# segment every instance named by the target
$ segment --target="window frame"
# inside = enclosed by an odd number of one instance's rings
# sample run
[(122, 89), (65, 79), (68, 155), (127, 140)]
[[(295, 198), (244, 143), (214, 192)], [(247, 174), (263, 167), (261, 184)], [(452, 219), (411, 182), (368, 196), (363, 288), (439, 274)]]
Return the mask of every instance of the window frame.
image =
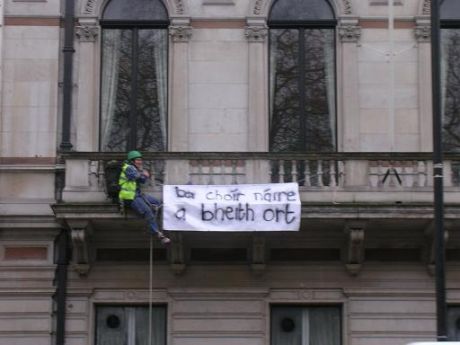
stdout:
[[(153, 29), (166, 30), (167, 34), (170, 23), (170, 20), (141, 20), (137, 21), (129, 20), (104, 20), (103, 15), (99, 22), (101, 29), (101, 47), (99, 56), (100, 60), (99, 79), (101, 82), (99, 88), (99, 94), (102, 94), (103, 60), (103, 51), (102, 47), (104, 40), (104, 30), (132, 30), (132, 34), (131, 38), (132, 42), (131, 60), (132, 60), (131, 72), (133, 77), (131, 81), (131, 91), (130, 95), (132, 95), (130, 102), (130, 114), (128, 120), (130, 130), (127, 140), (127, 147), (122, 152), (137, 149), (137, 136), (138, 129), (136, 111), (137, 90), (138, 84), (137, 80), (138, 66), (138, 53), (139, 49), (138, 34), (139, 30), (148, 29)], [(166, 106), (165, 123), (165, 131), (166, 135), (164, 152), (168, 150), (168, 137), (169, 129), (168, 131), (169, 97), (169, 42), (167, 38), (166, 61), (167, 80), (166, 85), (166, 98), (165, 102)], [(102, 150), (102, 102), (99, 98), (98, 112), (99, 116), (99, 127), (98, 144), (99, 150)], [(166, 13), (168, 11), (165, 6)], [(105, 7), (102, 12), (104, 14)], [(163, 1), (158, 0), (164, 4)]]
[(283, 303), (275, 302), (269, 304), (269, 319), (268, 323), (269, 325), (268, 329), (269, 337), (269, 344), (273, 345), (273, 337), (272, 335), (273, 329), (272, 329), (273, 311), (274, 308), (298, 308), (302, 310), (306, 308), (335, 308), (338, 310), (340, 318), (340, 325), (339, 331), (340, 341), (340, 345), (345, 345), (345, 336), (344, 332), (346, 328), (345, 321), (345, 306), (342, 302), (332, 303), (323, 303), (319, 304), (303, 303)]
[[(334, 67), (334, 103), (335, 107), (334, 112), (335, 119), (334, 124), (334, 130), (335, 136), (333, 139), (335, 144), (335, 148), (332, 152), (338, 152), (338, 100), (337, 61), (337, 26), (338, 22), (335, 18), (334, 20), (291, 20), (268, 20), (267, 23), (269, 31), (268, 50), (270, 58), (271, 47), (270, 30), (273, 29), (295, 29), (299, 30), (299, 61), (305, 61), (305, 52), (302, 48), (303, 42), (300, 38), (300, 33), (304, 35), (306, 29), (329, 29), (333, 31), (333, 37), (334, 57), (333, 61)], [(301, 119), (305, 119), (305, 107), (301, 106), (305, 104), (305, 83), (300, 82), (303, 71), (304, 73), (303, 65), (299, 63), (299, 76), (297, 79), (299, 87), (299, 94), (303, 95), (299, 101), (301, 112)], [(269, 112), (269, 151), (272, 152), (272, 139), (271, 135), (272, 121), (272, 114)], [(268, 71), (269, 79), (270, 81), (271, 64), (271, 60), (269, 57), (268, 66)], [(272, 106), (271, 93), (268, 94), (269, 110)], [(302, 140), (305, 144), (306, 140), (305, 132), (302, 132)], [(301, 120), (302, 126), (305, 120)], [(305, 153), (309, 151), (301, 151)]]
[[(334, 114), (335, 118), (334, 125), (334, 134), (333, 141), (335, 145), (333, 151), (309, 151), (303, 150), (298, 152), (337, 152), (339, 148), (338, 141), (339, 136), (338, 133), (338, 95), (337, 50), (337, 29), (338, 22), (334, 8), (329, 0), (323, 0), (327, 6), (329, 6), (334, 19), (329, 19), (283, 20), (276, 20), (271, 19), (273, 9), (280, 0), (276, 0), (271, 4), (267, 19), (268, 33), (268, 67), (269, 91), (271, 86), (270, 82), (272, 66), (271, 65), (271, 48), (272, 42), (270, 33), (271, 29), (295, 29), (299, 30), (299, 61), (305, 61), (305, 51), (302, 49), (303, 41), (300, 37), (300, 33), (304, 37), (305, 29), (328, 29), (333, 30), (333, 38), (334, 56), (333, 60), (334, 74)], [(300, 82), (303, 70), (303, 65), (299, 63), (299, 75), (296, 82), (299, 86), (299, 93), (301, 96), (299, 102), (299, 109), (301, 109), (299, 124), (305, 129), (305, 106), (301, 106), (305, 104), (305, 83)], [(269, 152), (274, 152), (272, 148), (273, 142), (271, 133), (272, 129), (272, 94), (268, 92), (268, 99), (269, 109), (268, 114), (269, 118), (268, 125), (268, 146)], [(304, 146), (307, 143), (305, 130), (301, 133)]]
[[(93, 315), (92, 332), (93, 344), (97, 345), (97, 329), (98, 324), (97, 320), (98, 314), (98, 308), (104, 307), (111, 308), (147, 308), (148, 312), (150, 307), (149, 303), (109, 303), (111, 302), (106, 303), (102, 302), (103, 303), (93, 303)], [(163, 308), (164, 314), (164, 335), (165, 333), (164, 344), (167, 345), (168, 343), (168, 313), (169, 307), (168, 303), (153, 303), (151, 308), (159, 307)]]

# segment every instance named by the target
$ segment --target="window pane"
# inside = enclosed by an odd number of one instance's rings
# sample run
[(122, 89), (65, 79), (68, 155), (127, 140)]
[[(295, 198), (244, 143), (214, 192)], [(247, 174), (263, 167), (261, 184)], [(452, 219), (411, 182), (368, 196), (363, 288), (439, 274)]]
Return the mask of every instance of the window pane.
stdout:
[(460, 29), (442, 29), (442, 80), (443, 102), (442, 106), (443, 110), (443, 142), (444, 150), (449, 151), (460, 151), (460, 62)]
[(168, 21), (168, 15), (165, 7), (160, 0), (111, 0), (104, 10), (103, 16), (103, 20), (121, 20), (144, 21)]
[(131, 90), (132, 52), (132, 30), (103, 30), (102, 51), (101, 110), (101, 145), (103, 151), (125, 151), (127, 148), (127, 141), (129, 133), (130, 100)]
[[(149, 308), (144, 306), (136, 307), (130, 307), (126, 306), (120, 307), (105, 307), (99, 306), (96, 311), (96, 345), (149, 345)], [(152, 309), (152, 340), (151, 345), (166, 345), (166, 307), (154, 306)]]
[(300, 97), (298, 81), (299, 70), (298, 66), (299, 44), (299, 32), (295, 29), (274, 29), (270, 31), (270, 36), (271, 92), (270, 96), (271, 100), (270, 143), (272, 151), (292, 151), (301, 150), (302, 144), (300, 140), (302, 136), (302, 132), (299, 127), (300, 115)]
[(137, 148), (142, 150), (151, 151), (164, 151), (166, 148), (166, 128), (167, 106), (167, 31), (158, 29), (156, 30), (139, 30), (139, 46), (138, 65), (136, 115), (137, 125)]
[(286, 307), (282, 306), (272, 307), (271, 320), (271, 345), (341, 345), (341, 312), (339, 307), (300, 307), (292, 306)]
[(304, 88), (305, 92), (305, 145), (304, 149), (308, 151), (331, 151), (335, 150), (335, 92), (334, 43), (333, 30), (325, 29), (311, 29), (305, 31), (304, 39), (305, 41), (305, 84)]
[(460, 1), (456, 0), (442, 0), (440, 11), (440, 14), (441, 20), (450, 19), (460, 19)]
[(449, 306), (447, 312), (448, 312), (447, 319), (448, 340), (451, 341), (460, 341), (460, 307), (458, 306)]
[(277, 0), (272, 8), (269, 19), (271, 21), (287, 21), (300, 20), (304, 21), (309, 20), (334, 20), (334, 14), (327, 0)]
[(270, 29), (270, 94), (271, 105), (270, 112), (271, 116), (270, 129), (270, 149), (275, 152), (286, 151), (334, 151), (336, 147), (335, 138), (336, 117), (335, 94), (335, 65), (334, 30), (330, 29)]

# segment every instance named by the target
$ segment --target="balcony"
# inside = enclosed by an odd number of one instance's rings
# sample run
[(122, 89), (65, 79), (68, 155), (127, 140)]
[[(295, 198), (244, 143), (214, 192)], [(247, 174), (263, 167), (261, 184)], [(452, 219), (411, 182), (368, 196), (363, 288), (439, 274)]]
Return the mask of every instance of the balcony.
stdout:
[[(335, 153), (319, 154), (251, 153), (190, 153), (154, 153), (144, 155), (144, 168), (150, 171), (150, 179), (144, 189), (161, 200), (163, 184), (255, 184), (293, 182), (298, 182), (302, 206), (301, 232), (287, 236), (275, 234), (256, 235), (246, 234), (220, 234), (218, 238), (210, 234), (173, 234), (176, 243), (170, 253), (169, 260), (173, 267), (183, 267), (186, 258), (184, 246), (188, 246), (188, 258), (203, 258), (217, 248), (221, 248), (220, 254), (229, 249), (229, 258), (251, 252), (252, 267), (264, 266), (267, 246), (276, 260), (294, 260), (318, 253), (319, 257), (340, 258), (345, 262), (349, 271), (355, 273), (360, 269), (366, 249), (367, 257), (384, 257), (390, 255), (405, 257), (411, 253), (412, 258), (419, 257), (418, 251), (423, 248), (425, 261), (432, 269), (434, 260), (432, 253), (433, 184), (431, 153)], [(118, 205), (107, 196), (107, 181), (114, 180), (112, 167), (114, 162), (122, 162), (125, 154), (76, 152), (62, 155), (65, 165), (65, 178), (59, 191), (60, 199), (53, 209), (57, 218), (65, 222), (72, 230), (76, 259), (81, 271), (85, 272), (89, 258), (88, 237), (95, 232), (101, 234), (109, 231), (133, 231), (142, 227), (142, 221), (133, 214), (120, 214)], [(444, 169), (446, 229), (453, 229), (460, 223), (460, 155), (446, 153)], [(364, 230), (369, 248), (364, 248)], [(456, 248), (460, 242), (452, 240), (451, 245)], [(102, 244), (104, 235), (99, 235)]]

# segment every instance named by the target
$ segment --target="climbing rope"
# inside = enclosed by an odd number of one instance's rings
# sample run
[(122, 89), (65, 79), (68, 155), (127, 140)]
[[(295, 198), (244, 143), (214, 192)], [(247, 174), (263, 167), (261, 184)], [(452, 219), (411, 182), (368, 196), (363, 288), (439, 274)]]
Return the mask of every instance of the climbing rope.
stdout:
[(149, 320), (148, 341), (148, 345), (152, 345), (152, 327), (153, 299), (153, 291), (152, 293), (153, 285), (153, 235), (151, 235), (150, 238), (150, 248), (149, 269)]

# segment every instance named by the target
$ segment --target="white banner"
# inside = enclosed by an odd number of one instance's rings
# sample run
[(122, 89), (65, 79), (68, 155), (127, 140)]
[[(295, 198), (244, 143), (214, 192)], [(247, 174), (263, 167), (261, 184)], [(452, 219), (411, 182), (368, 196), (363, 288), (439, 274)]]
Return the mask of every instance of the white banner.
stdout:
[(285, 183), (281, 184), (227, 185), (163, 185), (163, 229), (168, 230), (227, 231), (298, 231), (300, 226), (300, 218), (301, 206), (297, 183)]

